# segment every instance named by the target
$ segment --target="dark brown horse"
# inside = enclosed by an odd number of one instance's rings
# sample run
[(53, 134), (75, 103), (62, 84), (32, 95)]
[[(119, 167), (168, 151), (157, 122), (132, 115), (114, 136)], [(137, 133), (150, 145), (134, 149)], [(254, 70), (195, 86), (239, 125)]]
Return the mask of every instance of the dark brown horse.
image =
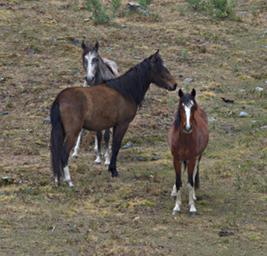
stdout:
[(89, 88), (81, 87), (68, 88), (59, 93), (54, 102), (51, 109), (51, 121), (52, 125), (51, 136), (51, 147), (52, 165), (55, 181), (59, 183), (62, 176), (68, 182), (69, 186), (73, 186), (69, 173), (68, 162), (69, 154), (75, 143), (82, 128), (94, 131), (101, 131), (108, 128), (113, 127), (112, 155), (110, 164), (108, 168), (114, 178), (118, 175), (116, 161), (122, 140), (127, 130), (130, 123), (134, 118), (139, 107), (151, 83), (154, 83), (160, 87), (170, 90), (175, 90), (177, 86), (176, 81), (165, 66), (162, 60), (157, 50), (157, 52), (140, 63), (118, 78), (108, 81), (103, 84)]
[(204, 151), (208, 143), (209, 136), (208, 129), (208, 122), (206, 114), (202, 108), (197, 103), (195, 99), (196, 92), (194, 88), (190, 94), (184, 94), (181, 88), (178, 93), (180, 98), (179, 105), (175, 121), (170, 129), (168, 138), (173, 158), (173, 162), (176, 174), (176, 182), (173, 187), (171, 195), (176, 197), (176, 202), (173, 210), (173, 214), (180, 212), (181, 203), (181, 191), (180, 189), (182, 184), (181, 179), (181, 167), (183, 163), (188, 173), (189, 205), (189, 212), (193, 213), (197, 212), (194, 201), (196, 200), (195, 189), (199, 187), (199, 165), (203, 151)]
[[(82, 56), (82, 60), (84, 69), (86, 73), (84, 85), (85, 87), (89, 86), (93, 86), (104, 83), (106, 81), (114, 78), (119, 76), (117, 64), (113, 61), (105, 58), (102, 58), (99, 53), (99, 44), (97, 41), (94, 46), (88, 44), (83, 41), (81, 45), (83, 51)], [(95, 146), (96, 158), (95, 163), (100, 164), (101, 162), (101, 149), (102, 131), (97, 131), (95, 138)], [(105, 165), (109, 165), (110, 162), (109, 151), (110, 129), (106, 129), (104, 132), (105, 152), (104, 157), (105, 155)], [(75, 146), (73, 151), (72, 157), (77, 157), (83, 130), (82, 130), (79, 135)]]

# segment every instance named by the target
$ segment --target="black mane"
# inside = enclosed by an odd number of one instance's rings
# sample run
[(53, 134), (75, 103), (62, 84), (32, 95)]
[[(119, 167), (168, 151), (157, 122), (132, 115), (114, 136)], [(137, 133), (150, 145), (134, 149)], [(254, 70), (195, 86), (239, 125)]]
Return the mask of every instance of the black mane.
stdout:
[(181, 120), (180, 115), (179, 109), (175, 115), (175, 119), (174, 124), (176, 128), (179, 128), (180, 126), (180, 118)]
[(127, 71), (126, 73), (119, 77), (111, 80), (105, 81), (108, 86), (122, 94), (124, 96), (131, 99), (139, 106), (143, 100), (146, 92), (148, 89), (151, 82), (151, 79), (149, 75), (150, 71), (150, 64), (149, 59), (148, 59), (143, 60), (143, 61)]

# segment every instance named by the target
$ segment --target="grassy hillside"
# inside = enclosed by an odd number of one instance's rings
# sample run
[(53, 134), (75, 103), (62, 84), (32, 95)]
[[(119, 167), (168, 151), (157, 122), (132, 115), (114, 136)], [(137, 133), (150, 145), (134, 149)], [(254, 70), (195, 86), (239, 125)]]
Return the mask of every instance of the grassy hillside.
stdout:
[[(0, 255), (184, 255), (227, 255), (265, 255), (267, 248), (266, 238), (267, 234), (267, 92), (267, 6), (264, 0), (237, 0), (236, 17), (232, 19), (217, 19), (191, 9), (186, 1), (169, 0), (165, 1), (153, 0), (149, 8), (151, 16), (136, 14), (130, 15), (125, 13), (127, 1), (123, 1), (119, 14), (110, 25), (95, 26), (89, 13), (85, 8), (84, 1), (2, 0), (0, 6), (0, 160)], [(168, 92), (152, 85), (143, 104), (125, 137), (123, 144), (131, 142), (133, 146), (120, 152), (118, 159), (119, 179), (112, 179), (104, 166), (97, 166), (93, 164), (94, 157), (93, 146), (84, 142), (79, 159), (71, 161), (69, 168), (76, 188), (70, 189), (66, 186), (54, 188), (50, 167), (49, 141), (50, 126), (42, 122), (48, 115), (51, 104), (58, 92), (67, 87), (81, 85), (83, 80), (80, 43), (83, 38), (99, 40), (101, 54), (116, 61), (122, 73), (159, 49), (166, 65), (175, 76), (179, 86), (187, 90), (196, 89), (198, 102), (205, 108), (209, 116), (210, 142), (202, 160), (200, 174), (200, 188), (196, 195), (202, 199), (197, 202), (199, 214), (191, 218), (187, 213), (187, 189), (183, 188), (183, 206), (181, 215), (171, 216), (174, 200), (169, 196), (175, 179), (172, 160), (166, 141), (168, 129), (172, 123), (178, 100), (176, 92)], [(221, 97), (234, 100), (233, 104), (223, 102)], [(249, 116), (239, 117), (241, 111), (247, 112)], [(184, 186), (187, 177), (183, 174)]]

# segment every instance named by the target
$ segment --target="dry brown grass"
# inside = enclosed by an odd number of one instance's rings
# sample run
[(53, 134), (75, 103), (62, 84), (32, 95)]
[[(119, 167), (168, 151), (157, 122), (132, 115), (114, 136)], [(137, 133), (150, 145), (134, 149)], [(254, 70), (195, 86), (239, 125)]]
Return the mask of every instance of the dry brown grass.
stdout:
[[(1, 115), (0, 164), (0, 255), (7, 255), (213, 255), (264, 255), (267, 249), (266, 240), (267, 231), (266, 206), (266, 129), (267, 117), (266, 92), (267, 88), (266, 59), (266, 5), (264, 1), (240, 1), (236, 10), (242, 21), (214, 20), (189, 10), (184, 1), (153, 1), (150, 7), (152, 11), (160, 16), (160, 21), (132, 16), (122, 15), (110, 26), (93, 26), (88, 12), (82, 8), (83, 1), (33, 1), (3, 0), (0, 12), (0, 63), (1, 67), (0, 96), (0, 113), (8, 111), (8, 115)], [(51, 181), (49, 153), (49, 141), (50, 125), (43, 125), (43, 120), (48, 114), (51, 103), (59, 91), (66, 87), (81, 84), (83, 75), (80, 56), (80, 47), (74, 43), (84, 37), (100, 41), (102, 54), (117, 61), (122, 72), (152, 53), (159, 48), (167, 66), (176, 77), (180, 87), (188, 87), (181, 81), (188, 76), (194, 79), (189, 88), (196, 87), (198, 100), (206, 109), (210, 118), (216, 119), (210, 125), (210, 143), (201, 165), (201, 187), (198, 193), (202, 199), (197, 203), (199, 214), (193, 218), (187, 216), (185, 188), (183, 212), (180, 216), (172, 217), (171, 212), (174, 203), (169, 194), (174, 180), (174, 173), (166, 140), (167, 131), (173, 119), (177, 101), (176, 93), (169, 93), (152, 86), (142, 107), (127, 133), (124, 143), (131, 141), (135, 147), (121, 150), (118, 162), (121, 177), (112, 180), (103, 166), (94, 166), (92, 146), (84, 146), (78, 160), (71, 162), (70, 166), (75, 186), (73, 190), (66, 187), (55, 188)], [(220, 97), (234, 99), (234, 104), (224, 104)], [(239, 111), (248, 111), (249, 117), (239, 118)], [(225, 230), (234, 235), (220, 237), (219, 232)], [(255, 91), (256, 86), (264, 87), (263, 92)]]

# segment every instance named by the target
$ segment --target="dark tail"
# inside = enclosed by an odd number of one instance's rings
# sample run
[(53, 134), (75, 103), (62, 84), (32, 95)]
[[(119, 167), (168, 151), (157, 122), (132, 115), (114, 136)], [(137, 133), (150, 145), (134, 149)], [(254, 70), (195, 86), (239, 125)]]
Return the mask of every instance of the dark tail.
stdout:
[(60, 177), (64, 176), (63, 175), (62, 157), (63, 153), (63, 146), (65, 134), (60, 115), (59, 106), (57, 99), (56, 99), (51, 107), (50, 116), (52, 128), (51, 133), (51, 145), (50, 149), (51, 151), (51, 160), (54, 177), (57, 177), (58, 181), (59, 183), (60, 181)]

